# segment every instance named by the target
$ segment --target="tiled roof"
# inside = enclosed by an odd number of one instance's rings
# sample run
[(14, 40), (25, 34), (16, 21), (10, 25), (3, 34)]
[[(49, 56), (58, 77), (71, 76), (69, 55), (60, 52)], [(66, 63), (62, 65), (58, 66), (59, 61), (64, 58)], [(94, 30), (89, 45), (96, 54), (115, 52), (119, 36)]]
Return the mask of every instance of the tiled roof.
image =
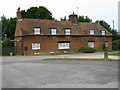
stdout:
[(64, 33), (64, 29), (66, 28), (70, 28), (71, 30), (71, 35), (89, 35), (89, 30), (91, 29), (95, 30), (95, 35), (101, 35), (100, 29), (101, 30), (105, 30), (106, 32), (106, 36), (112, 36), (112, 34), (105, 29), (105, 28), (100, 25), (96, 23), (80, 22), (79, 21), (77, 25), (72, 23), (71, 21), (63, 21), (49, 20), (33, 19), (22, 19), (22, 21), (20, 20), (17, 21), (16, 32), (15, 31), (15, 36), (31, 35), (34, 35), (33, 31), (34, 27), (40, 27), (41, 31), (41, 35), (50, 35), (50, 28), (56, 28), (58, 33), (56, 34), (59, 35), (65, 35)]

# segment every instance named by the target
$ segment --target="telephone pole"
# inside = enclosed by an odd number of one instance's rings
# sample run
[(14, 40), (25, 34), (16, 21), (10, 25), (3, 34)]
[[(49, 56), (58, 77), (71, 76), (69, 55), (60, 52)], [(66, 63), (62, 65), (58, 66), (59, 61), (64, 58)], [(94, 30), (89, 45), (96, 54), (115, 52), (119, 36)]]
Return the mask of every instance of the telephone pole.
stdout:
[(113, 21), (113, 31), (114, 29), (114, 19)]

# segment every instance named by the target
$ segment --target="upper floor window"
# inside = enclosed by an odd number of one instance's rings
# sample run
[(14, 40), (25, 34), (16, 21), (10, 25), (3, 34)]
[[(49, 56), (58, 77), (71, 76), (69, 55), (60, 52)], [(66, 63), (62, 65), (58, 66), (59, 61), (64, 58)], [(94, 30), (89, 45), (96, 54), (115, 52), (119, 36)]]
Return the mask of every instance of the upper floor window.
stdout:
[(70, 35), (71, 33), (71, 29), (65, 29), (65, 35)]
[(90, 35), (94, 35), (95, 33), (95, 31), (94, 30), (90, 30)]
[(56, 35), (57, 34), (57, 30), (55, 29), (50, 29), (51, 31), (51, 35)]
[(34, 34), (40, 34), (40, 28), (39, 27), (35, 27), (34, 30)]
[(103, 35), (107, 35), (106, 34), (105, 30), (101, 30), (101, 34)]

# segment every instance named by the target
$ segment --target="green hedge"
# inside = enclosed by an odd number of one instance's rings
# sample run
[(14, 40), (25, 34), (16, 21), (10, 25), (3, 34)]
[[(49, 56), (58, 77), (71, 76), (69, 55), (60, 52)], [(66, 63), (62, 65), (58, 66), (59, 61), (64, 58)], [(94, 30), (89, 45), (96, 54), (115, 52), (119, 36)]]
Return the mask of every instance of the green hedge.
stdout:
[(14, 56), (14, 46), (10, 46), (8, 47), (2, 47), (2, 56), (10, 56), (11, 51), (12, 52)]
[(84, 47), (79, 47), (81, 48), (77, 51), (79, 52), (88, 53), (92, 53), (96, 52), (96, 49), (90, 47), (82, 46)]
[(113, 50), (120, 50), (120, 40), (116, 40), (114, 41), (113, 42)]

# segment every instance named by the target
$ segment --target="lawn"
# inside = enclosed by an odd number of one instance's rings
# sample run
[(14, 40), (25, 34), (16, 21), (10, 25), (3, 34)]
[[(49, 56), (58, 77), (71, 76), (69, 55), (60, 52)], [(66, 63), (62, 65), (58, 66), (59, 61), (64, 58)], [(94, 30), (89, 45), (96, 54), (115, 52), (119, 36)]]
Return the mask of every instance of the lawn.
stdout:
[(120, 55), (120, 52), (111, 52), (113, 53), (109, 53), (109, 55), (113, 55), (117, 56)]

